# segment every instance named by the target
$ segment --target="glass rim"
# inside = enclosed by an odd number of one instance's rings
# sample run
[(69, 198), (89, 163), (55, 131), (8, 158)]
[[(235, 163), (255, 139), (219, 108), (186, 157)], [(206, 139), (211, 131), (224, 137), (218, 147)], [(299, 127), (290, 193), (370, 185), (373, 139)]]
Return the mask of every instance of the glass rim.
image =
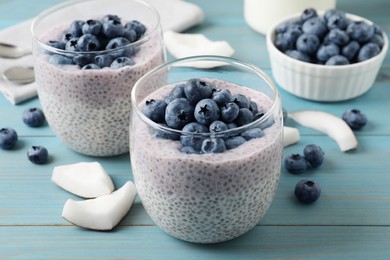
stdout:
[[(53, 47), (49, 45), (45, 42), (39, 39), (38, 35), (36, 33), (36, 28), (43, 19), (53, 13), (62, 9), (63, 8), (76, 5), (80, 3), (91, 2), (96, 0), (69, 0), (64, 2), (57, 4), (43, 11), (36, 16), (33, 20), (31, 24), (30, 29), (33, 40), (37, 42), (40, 46), (52, 52), (61, 54), (70, 55), (78, 55), (82, 54), (87, 55), (94, 55), (105, 54), (109, 52), (113, 51), (113, 49), (110, 50), (88, 51), (72, 51), (64, 50)], [(155, 7), (146, 2), (142, 0), (130, 0), (133, 2), (138, 3), (146, 7), (153, 12), (156, 18), (156, 23), (149, 33), (145, 35), (140, 39), (132, 43), (114, 49), (115, 51), (125, 49), (134, 46), (138, 46), (150, 40), (154, 34), (158, 33), (161, 27), (161, 18), (159, 13)]]
[[(212, 55), (201, 55), (199, 56), (194, 56), (177, 59), (162, 64), (143, 75), (134, 85), (131, 94), (131, 108), (143, 122), (154, 129), (171, 133), (198, 136), (211, 136), (228, 135), (237, 132), (241, 132), (254, 126), (259, 125), (269, 119), (274, 111), (281, 103), (280, 96), (275, 84), (269, 76), (262, 70), (253, 64), (245, 61), (229, 57)], [(262, 116), (256, 120), (248, 124), (241, 126), (216, 133), (193, 133), (171, 128), (155, 122), (144, 115), (136, 102), (135, 94), (137, 90), (141, 86), (142, 82), (157, 72), (176, 64), (183, 63), (193, 62), (196, 61), (203, 61), (224, 62), (228, 65), (233, 65), (253, 71), (257, 75), (264, 80), (271, 89), (273, 91), (274, 97), (273, 103), (269, 110)], [(197, 69), (196, 67), (191, 69)]]

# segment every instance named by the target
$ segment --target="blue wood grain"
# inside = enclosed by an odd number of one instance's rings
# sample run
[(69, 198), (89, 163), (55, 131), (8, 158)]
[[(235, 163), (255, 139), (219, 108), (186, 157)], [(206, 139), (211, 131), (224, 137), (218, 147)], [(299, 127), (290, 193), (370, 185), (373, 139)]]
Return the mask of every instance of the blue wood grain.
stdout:
[[(302, 136), (299, 143), (285, 149), (284, 154), (301, 153), (306, 144), (315, 143), (322, 147), (326, 155), (325, 163), (319, 168), (300, 175), (291, 175), (283, 169), (279, 186), (274, 201), (266, 215), (251, 232), (237, 239), (224, 243), (212, 245), (198, 245), (177, 240), (164, 233), (150, 220), (138, 197), (129, 213), (113, 232), (97, 232), (84, 230), (70, 224), (61, 218), (62, 208), (67, 198), (80, 199), (56, 186), (50, 179), (52, 170), (55, 166), (84, 161), (97, 161), (101, 163), (113, 179), (115, 186), (119, 187), (129, 180), (133, 180), (128, 154), (110, 158), (97, 158), (80, 155), (65, 147), (47, 125), (39, 128), (30, 128), (23, 124), (21, 114), (28, 107), (40, 107), (39, 99), (35, 99), (13, 106), (0, 95), (0, 127), (9, 126), (18, 130), (20, 140), (15, 150), (7, 151), (0, 150), (0, 258), (35, 259), (73, 258), (178, 259), (245, 259), (390, 259), (390, 173), (390, 123), (388, 113), (390, 109), (390, 56), (388, 53), (372, 90), (362, 96), (349, 101), (332, 103), (307, 101), (296, 97), (280, 89), (283, 105), (289, 111), (316, 109), (338, 115), (350, 108), (358, 108), (366, 113), (369, 120), (367, 126), (356, 133), (359, 143), (358, 149), (342, 154), (335, 142), (322, 133), (300, 126), (288, 119), (287, 124), (299, 128)], [(241, 0), (190, 0), (205, 10), (206, 18), (202, 24), (190, 29), (188, 33), (201, 33), (214, 40), (227, 40), (236, 50), (234, 57), (251, 62), (262, 68), (272, 77), (264, 36), (256, 33), (247, 26), (244, 20)], [(48, 7), (63, 0), (0, 0), (0, 30), (32, 17)], [(380, 25), (389, 36), (390, 30), (390, 2), (385, 0), (338, 0), (337, 5), (342, 10), (365, 17)], [(314, 179), (321, 184), (323, 192), (321, 198), (313, 205), (301, 205), (293, 198), (294, 185), (302, 178)], [(47, 147), (51, 156), (48, 165), (34, 165), (27, 160), (26, 151), (32, 145), (43, 145)]]

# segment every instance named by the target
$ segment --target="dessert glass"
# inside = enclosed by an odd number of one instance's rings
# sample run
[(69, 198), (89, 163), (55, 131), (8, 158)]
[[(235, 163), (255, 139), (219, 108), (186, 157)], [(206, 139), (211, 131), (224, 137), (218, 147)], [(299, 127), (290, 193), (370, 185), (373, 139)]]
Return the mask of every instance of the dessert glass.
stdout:
[[(48, 123), (56, 135), (70, 148), (80, 153), (93, 156), (112, 156), (129, 152), (128, 133), (131, 90), (136, 81), (148, 71), (166, 61), (166, 56), (163, 44), (160, 17), (156, 10), (147, 3), (137, 0), (109, 0), (78, 0), (74, 1), (66, 1), (43, 12), (32, 23), (34, 66), (38, 95)], [(73, 21), (78, 20), (98, 19), (108, 14), (120, 16), (123, 24), (132, 20), (137, 20), (144, 24), (147, 28), (145, 35), (139, 40), (128, 45), (112, 50), (97, 51), (85, 53), (91, 57), (102, 54), (109, 54), (115, 51), (136, 50), (135, 55), (131, 57), (135, 65), (122, 67), (118, 69), (104, 68), (97, 70), (82, 70), (76, 65), (53, 65), (48, 62), (50, 55), (57, 54), (72, 57), (81, 53), (52, 48), (46, 43), (50, 40), (58, 40), (61, 34)]]
[[(132, 91), (132, 104), (130, 124), (130, 153), (133, 176), (143, 205), (154, 222), (165, 231), (174, 237), (187, 241), (201, 243), (212, 243), (226, 241), (242, 235), (254, 227), (265, 214), (272, 201), (279, 182), (282, 156), (282, 119), (280, 98), (275, 85), (263, 71), (249, 63), (230, 58), (214, 56), (200, 56), (176, 60), (157, 67), (143, 76), (135, 85)], [(207, 154), (187, 154), (179, 151), (181, 144), (177, 141), (156, 137), (156, 133), (160, 136), (169, 136), (174, 139), (181, 135), (192, 135), (165, 127), (152, 121), (141, 112), (142, 105), (151, 98), (163, 98), (175, 83), (186, 81), (192, 78), (206, 78), (213, 81), (217, 87), (228, 88), (234, 93), (241, 93), (258, 103), (259, 108), (265, 108), (265, 115), (250, 124), (218, 133), (219, 138), (236, 135), (250, 128), (271, 125), (263, 130), (265, 136), (248, 141), (238, 147), (221, 153)], [(211, 70), (204, 70), (181, 66), (193, 65), (198, 62), (219, 65)], [(210, 133), (198, 133), (196, 137), (211, 137)]]

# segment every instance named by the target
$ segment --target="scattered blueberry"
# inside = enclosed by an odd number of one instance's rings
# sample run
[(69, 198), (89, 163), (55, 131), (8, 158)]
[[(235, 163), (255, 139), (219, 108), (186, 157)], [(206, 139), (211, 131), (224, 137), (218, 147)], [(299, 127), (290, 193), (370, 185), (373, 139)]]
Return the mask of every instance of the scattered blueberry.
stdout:
[(301, 203), (308, 204), (315, 202), (320, 196), (321, 194), (321, 188), (318, 182), (313, 181), (309, 180), (301, 180), (296, 184), (295, 188), (295, 192), (294, 192), (296, 197)]
[(8, 127), (9, 128), (1, 128), (0, 131), (0, 148), (7, 150), (14, 148), (17, 142), (18, 138), (17, 132), (13, 129)]
[(202, 99), (196, 104), (194, 114), (196, 120), (200, 123), (205, 125), (209, 125), (214, 121), (219, 119), (220, 115), (220, 110), (216, 102), (211, 99)]
[(284, 161), (284, 166), (287, 171), (293, 174), (300, 174), (306, 171), (307, 169), (307, 162), (305, 158), (299, 154), (293, 154), (291, 155), (286, 157)]
[(165, 120), (167, 125), (172, 128), (177, 129), (181, 129), (187, 124), (192, 122), (194, 118), (194, 109), (188, 99), (184, 98), (177, 98), (169, 103), (166, 108), (165, 115)]
[(149, 118), (153, 121), (159, 123), (163, 123), (165, 119), (165, 110), (167, 106), (167, 105), (164, 100), (152, 99), (146, 101), (144, 105), (142, 106), (141, 110), (145, 115), (145, 116)]
[(225, 143), (223, 139), (218, 137), (216, 138), (208, 138), (202, 141), (201, 152), (204, 153), (221, 153), (227, 150), (226, 149)]
[(322, 149), (318, 146), (314, 144), (308, 144), (304, 149), (303, 153), (306, 160), (313, 168), (318, 167), (321, 165), (322, 165), (324, 158), (324, 153)]
[(45, 164), (48, 160), (48, 151), (45, 147), (41, 146), (33, 146), (28, 150), (27, 154), (28, 158), (32, 163), (39, 164)]
[(30, 108), (25, 110), (23, 113), (22, 118), (24, 123), (29, 126), (32, 127), (38, 127), (43, 125), (45, 121), (45, 117), (43, 111), (39, 108), (33, 107), (35, 108)]
[(342, 118), (350, 127), (351, 129), (355, 130), (359, 130), (365, 126), (367, 122), (367, 118), (365, 114), (361, 111), (357, 109), (349, 109), (343, 113)]

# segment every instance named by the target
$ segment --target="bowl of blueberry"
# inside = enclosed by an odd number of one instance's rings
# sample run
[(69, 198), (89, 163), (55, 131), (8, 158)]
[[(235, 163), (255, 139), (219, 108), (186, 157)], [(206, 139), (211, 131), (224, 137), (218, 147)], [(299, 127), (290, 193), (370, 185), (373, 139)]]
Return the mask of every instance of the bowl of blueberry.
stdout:
[(316, 101), (333, 102), (351, 99), (359, 96), (368, 91), (374, 82), (388, 49), (388, 38), (378, 25), (364, 18), (335, 9), (330, 9), (323, 11), (318, 11), (312, 8), (308, 8), (301, 13), (291, 15), (276, 23), (267, 33), (267, 44), (273, 76), (280, 87), (290, 93), (302, 98)]

